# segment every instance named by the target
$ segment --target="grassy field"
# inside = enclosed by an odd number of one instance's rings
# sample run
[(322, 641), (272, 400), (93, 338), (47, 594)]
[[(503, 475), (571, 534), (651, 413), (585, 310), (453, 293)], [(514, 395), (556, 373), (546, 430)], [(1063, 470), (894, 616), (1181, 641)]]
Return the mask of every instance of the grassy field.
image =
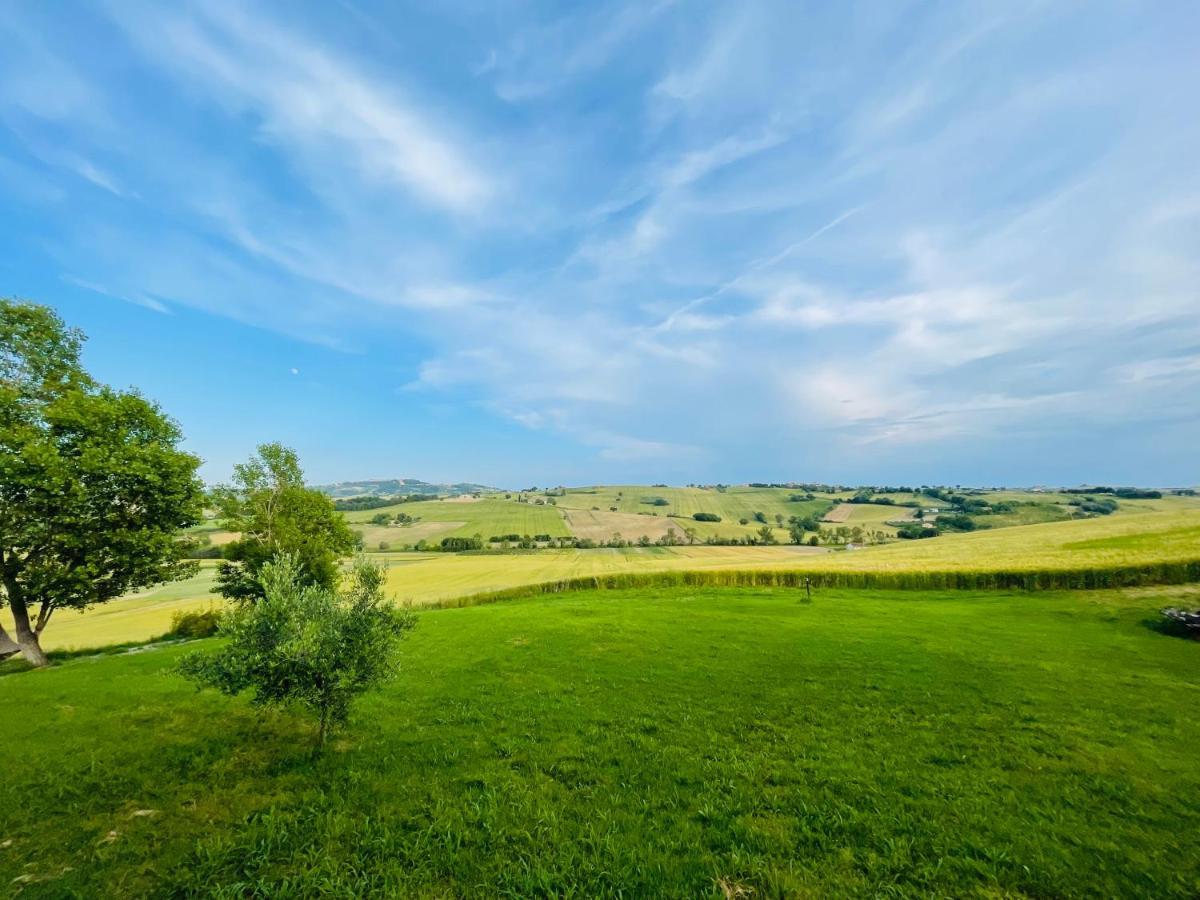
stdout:
[(73, 660), (46, 671), (0, 677), (0, 710), (7, 720), (5, 777), (0, 784), (0, 882), (25, 897), (104, 896), (709, 896), (1196, 897), (1200, 892), (1196, 693), (1200, 690), (1200, 644), (1163, 635), (1146, 624), (1165, 603), (1198, 602), (1195, 588), (1057, 594), (820, 592), (812, 604), (798, 603), (794, 591), (731, 590), (611, 592), (424, 613), (406, 649), (406, 666), (396, 683), (359, 706), (352, 728), (322, 757), (309, 757), (310, 724), (281, 713), (259, 718), (249, 706), (163, 676), (180, 650)]

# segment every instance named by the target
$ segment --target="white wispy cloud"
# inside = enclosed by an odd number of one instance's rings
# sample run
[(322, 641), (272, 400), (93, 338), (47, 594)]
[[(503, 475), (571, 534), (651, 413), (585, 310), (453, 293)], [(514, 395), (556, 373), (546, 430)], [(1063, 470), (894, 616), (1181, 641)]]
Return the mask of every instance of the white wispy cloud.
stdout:
[(459, 143), (433, 121), (433, 117), (402, 96), (399, 87), (384, 87), (351, 62), (277, 23), (252, 15), (239, 6), (213, 3), (191, 6), (189, 15), (157, 6), (114, 6), (118, 20), (140, 47), (166, 66), (179, 72), (190, 85), (202, 85), (226, 102), (256, 113), (261, 119), (261, 134), (285, 152), (314, 157), (318, 167), (337, 157), (342, 167), (352, 161), (357, 174), (366, 181), (403, 185), (417, 197), (455, 213), (474, 213), (493, 198), (496, 186)]
[[(159, 297), (344, 350), (378, 339), (421, 349), (422, 364), (396, 374), (400, 403), (436, 396), (571, 442), (598, 460), (701, 467), (764, 459), (792, 472), (897, 447), (1000, 456), (1003, 432), (1033, 435), (1164, 417), (1194, 423), (1200, 268), (1200, 177), (1193, 158), (1200, 132), (1187, 89), (1200, 75), (1176, 12), (966, 4), (913, 14), (898, 4), (866, 22), (841, 8), (765, 2), (699, 9), (664, 3), (588, 7), (545, 22), (516, 4), (487, 23), (439, 9), (459, 47), (451, 62), (420, 55), (399, 31), (381, 46), (369, 33), (389, 26), (383, 16), (322, 31), (319, 14), (284, 17), (228, 4), (109, 4), (123, 53), (180, 112), (169, 118), (127, 96), (120, 78), (64, 45), (34, 10), (19, 11), (10, 72), (34, 73), (0, 86), (0, 118), (15, 137), (0, 159), (6, 185), (41, 177), (35, 206), (71, 206), (75, 217), (45, 242), (78, 286), (161, 308)], [(43, 98), (38, 59), (62, 91)]]

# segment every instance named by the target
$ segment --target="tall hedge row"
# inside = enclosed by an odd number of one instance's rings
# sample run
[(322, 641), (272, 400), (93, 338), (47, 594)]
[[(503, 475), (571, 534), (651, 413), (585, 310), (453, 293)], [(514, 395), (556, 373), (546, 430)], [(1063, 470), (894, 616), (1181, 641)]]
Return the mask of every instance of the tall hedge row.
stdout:
[(1130, 566), (1082, 569), (939, 571), (825, 571), (753, 569), (689, 570), (601, 574), (533, 584), (438, 601), (429, 605), (435, 608), (458, 608), (529, 596), (577, 591), (675, 587), (779, 587), (804, 588), (807, 581), (814, 589), (827, 587), (905, 590), (1028, 590), (1096, 589), (1183, 583), (1200, 581), (1200, 559), (1186, 562), (1167, 562)]

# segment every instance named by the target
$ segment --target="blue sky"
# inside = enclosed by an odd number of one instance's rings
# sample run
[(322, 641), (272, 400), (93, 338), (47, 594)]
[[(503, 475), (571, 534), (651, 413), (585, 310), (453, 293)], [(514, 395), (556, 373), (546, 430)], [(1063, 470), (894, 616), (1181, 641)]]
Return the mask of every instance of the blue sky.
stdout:
[(295, 445), (313, 481), (404, 475), (503, 484), (812, 479), (860, 482), (1192, 484), (1200, 480), (1200, 9), (1194, 2), (827, 2), (429, 3), (10, 2), (0, 5), (0, 290), (50, 304), (90, 335), (86, 361), (101, 379), (142, 389), (180, 421), (210, 480), (220, 480), (262, 440)]

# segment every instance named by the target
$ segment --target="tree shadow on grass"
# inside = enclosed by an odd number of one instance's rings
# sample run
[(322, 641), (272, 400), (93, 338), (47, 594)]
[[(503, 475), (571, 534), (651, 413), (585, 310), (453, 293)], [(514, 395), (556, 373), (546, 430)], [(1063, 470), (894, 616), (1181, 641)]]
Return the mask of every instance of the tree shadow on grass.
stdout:
[(0, 677), (12, 675), (30, 671), (35, 668), (20, 655), (16, 655), (0, 660)]
[(1179, 622), (1162, 616), (1150, 618), (1143, 618), (1140, 623), (1142, 627), (1161, 635), (1188, 640), (1200, 641), (1200, 634), (1191, 631)]

